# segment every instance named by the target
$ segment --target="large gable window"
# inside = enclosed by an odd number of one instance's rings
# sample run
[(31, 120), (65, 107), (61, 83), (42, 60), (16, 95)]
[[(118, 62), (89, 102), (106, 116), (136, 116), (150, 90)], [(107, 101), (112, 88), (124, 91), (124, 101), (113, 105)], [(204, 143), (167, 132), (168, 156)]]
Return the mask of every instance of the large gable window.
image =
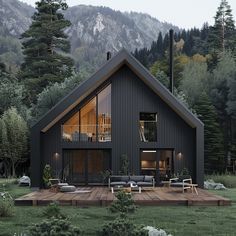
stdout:
[(65, 141), (69, 141), (92, 142), (104, 142), (111, 141), (111, 85), (109, 85), (94, 96), (90, 101), (80, 108), (80, 110), (64, 123), (62, 127), (63, 139)]
[(81, 108), (80, 113), (80, 141), (96, 141), (96, 129), (97, 131), (96, 122), (96, 97), (93, 98), (93, 99), (88, 102), (85, 106)]
[(155, 113), (151, 113), (141, 112), (140, 115), (139, 124), (139, 128), (140, 140), (143, 142), (156, 142), (157, 140), (157, 114)]
[(98, 141), (102, 142), (105, 141), (111, 141), (111, 85), (109, 85), (98, 94)]
[(62, 131), (63, 135), (63, 140), (70, 141), (74, 140), (79, 141), (79, 112), (77, 112), (68, 120), (64, 123)]

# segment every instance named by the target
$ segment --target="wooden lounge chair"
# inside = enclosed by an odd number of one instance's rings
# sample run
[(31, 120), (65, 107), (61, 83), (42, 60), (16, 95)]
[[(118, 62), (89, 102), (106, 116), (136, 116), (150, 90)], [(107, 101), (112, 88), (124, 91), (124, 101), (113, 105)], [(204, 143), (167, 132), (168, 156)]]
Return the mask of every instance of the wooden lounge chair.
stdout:
[(184, 194), (185, 190), (191, 189), (190, 190), (193, 192), (191, 193), (195, 192), (198, 196), (197, 186), (198, 186), (197, 184), (193, 184), (192, 179), (193, 178), (184, 178), (178, 177), (180, 178), (173, 178), (169, 180), (169, 186), (178, 187), (182, 187), (182, 191)]

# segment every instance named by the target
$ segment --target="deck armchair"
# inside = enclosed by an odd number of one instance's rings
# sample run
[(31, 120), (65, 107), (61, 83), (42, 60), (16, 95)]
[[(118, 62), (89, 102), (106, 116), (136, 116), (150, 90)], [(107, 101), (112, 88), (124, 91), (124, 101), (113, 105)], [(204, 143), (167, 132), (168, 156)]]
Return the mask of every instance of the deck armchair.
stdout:
[(197, 184), (193, 184), (191, 176), (180, 176), (182, 177), (175, 178), (171, 178), (169, 181), (169, 186), (176, 187), (182, 187), (182, 192), (184, 193), (186, 189), (187, 191), (189, 188), (192, 192), (192, 194), (194, 190), (197, 195), (198, 193), (196, 188), (197, 186)]

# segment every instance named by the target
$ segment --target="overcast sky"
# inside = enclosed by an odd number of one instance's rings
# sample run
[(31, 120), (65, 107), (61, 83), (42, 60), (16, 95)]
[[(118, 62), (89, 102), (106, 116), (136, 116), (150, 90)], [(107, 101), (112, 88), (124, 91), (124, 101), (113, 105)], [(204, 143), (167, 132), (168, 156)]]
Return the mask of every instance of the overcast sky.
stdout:
[[(213, 24), (214, 20), (213, 18), (221, 1), (222, 0), (67, 0), (68, 6), (73, 6), (81, 4), (97, 6), (106, 6), (116, 10), (125, 11), (134, 11), (138, 12), (147, 13), (161, 21), (165, 21), (173, 24), (178, 26), (182, 28), (191, 28), (196, 27), (201, 28), (204, 22), (208, 22), (209, 24)], [(234, 19), (236, 19), (236, 0), (228, 0), (230, 5), (233, 10)], [(20, 0), (34, 6), (35, 0)]]

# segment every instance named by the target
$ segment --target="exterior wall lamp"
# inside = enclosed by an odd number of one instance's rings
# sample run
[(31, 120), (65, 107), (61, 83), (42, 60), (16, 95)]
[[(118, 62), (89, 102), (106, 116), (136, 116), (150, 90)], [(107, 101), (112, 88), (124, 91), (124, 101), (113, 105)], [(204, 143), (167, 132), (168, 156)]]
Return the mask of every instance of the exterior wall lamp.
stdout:
[(180, 151), (177, 155), (177, 160), (181, 161), (182, 159), (183, 161), (183, 155)]

